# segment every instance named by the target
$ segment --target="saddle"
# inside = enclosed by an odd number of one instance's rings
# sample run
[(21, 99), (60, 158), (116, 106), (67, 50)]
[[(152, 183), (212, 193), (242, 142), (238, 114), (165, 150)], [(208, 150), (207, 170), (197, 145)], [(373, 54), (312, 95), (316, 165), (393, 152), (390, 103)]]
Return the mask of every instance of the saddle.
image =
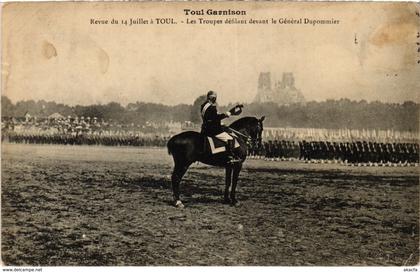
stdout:
[[(212, 155), (224, 152), (226, 152), (226, 147), (227, 143), (219, 139), (214, 136), (211, 137), (206, 135), (202, 135), (204, 136), (205, 145), (205, 150), (212, 154)], [(240, 146), (240, 145), (236, 137), (237, 136), (232, 135), (234, 139), (234, 147), (236, 148)]]

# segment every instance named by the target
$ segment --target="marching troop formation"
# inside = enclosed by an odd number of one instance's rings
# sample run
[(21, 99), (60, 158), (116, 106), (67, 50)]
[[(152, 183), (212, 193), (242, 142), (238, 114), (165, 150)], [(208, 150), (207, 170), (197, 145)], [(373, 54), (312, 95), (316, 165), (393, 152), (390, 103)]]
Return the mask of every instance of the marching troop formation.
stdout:
[(262, 147), (250, 149), (250, 155), (255, 158), (265, 158), (268, 160), (281, 160), (298, 159), (303, 161), (316, 163), (323, 162), (337, 162), (350, 164), (377, 165), (387, 166), (396, 165), (416, 165), (419, 161), (419, 143), (391, 143), (363, 141), (347, 142), (313, 141), (301, 141), (271, 140), (264, 143)]
[[(379, 137), (376, 141), (370, 137), (366, 140), (358, 139), (351, 141), (347, 139), (340, 141), (308, 139), (276, 139), (263, 141), (262, 146), (250, 147), (249, 154), (251, 158), (260, 158), (268, 160), (299, 160), (312, 163), (333, 162), (355, 165), (380, 165), (384, 166), (399, 165), (416, 165), (419, 161), (419, 146), (418, 141), (405, 141), (401, 140), (395, 141), (383, 141)], [(151, 131), (145, 132), (144, 128), (136, 129), (128, 126), (124, 127), (107, 123), (103, 121), (98, 123), (96, 119), (71, 119), (67, 121), (40, 123), (36, 125), (2, 123), (2, 133), (1, 138), (2, 142), (34, 144), (90, 145), (119, 146), (148, 146), (165, 147), (170, 135), (163, 132)]]

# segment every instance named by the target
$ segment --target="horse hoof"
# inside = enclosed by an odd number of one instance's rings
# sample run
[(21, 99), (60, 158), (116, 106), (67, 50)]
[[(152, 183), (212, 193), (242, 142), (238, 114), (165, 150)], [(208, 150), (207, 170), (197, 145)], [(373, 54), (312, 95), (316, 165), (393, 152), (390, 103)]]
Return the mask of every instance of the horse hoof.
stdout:
[(175, 207), (178, 208), (184, 208), (184, 207), (183, 203), (179, 200), (178, 199), (175, 203)]
[(226, 199), (226, 197), (223, 201), (223, 204), (231, 204), (231, 203), (230, 199)]

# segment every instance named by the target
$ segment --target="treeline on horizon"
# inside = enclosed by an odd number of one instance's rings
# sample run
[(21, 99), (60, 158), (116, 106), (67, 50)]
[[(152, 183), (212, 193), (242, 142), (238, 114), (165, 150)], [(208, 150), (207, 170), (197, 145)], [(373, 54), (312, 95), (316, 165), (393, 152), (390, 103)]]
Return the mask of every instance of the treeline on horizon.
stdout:
[[(320, 102), (312, 101), (305, 104), (278, 105), (274, 103), (252, 103), (244, 105), (243, 112), (239, 117), (246, 116), (266, 116), (264, 124), (268, 127), (322, 128), (333, 129), (343, 128), (354, 129), (391, 129), (403, 131), (419, 131), (419, 104), (411, 101), (400, 103), (368, 102), (364, 100), (354, 101), (346, 99), (328, 100)], [(15, 103), (5, 96), (1, 96), (1, 113), (3, 118), (11, 117), (23, 118), (26, 113), (39, 118), (44, 118), (54, 113), (59, 113), (64, 116), (80, 116), (109, 120), (126, 124), (144, 124), (148, 121), (157, 122), (164, 122), (168, 121), (179, 122), (191, 121), (195, 123), (200, 123), (200, 105), (205, 97), (198, 97), (193, 105), (183, 104), (171, 106), (161, 104), (140, 102), (131, 103), (126, 106), (113, 102), (103, 105), (71, 106), (54, 102), (28, 100)], [(231, 104), (226, 106), (219, 106), (219, 111), (226, 111), (235, 105)]]

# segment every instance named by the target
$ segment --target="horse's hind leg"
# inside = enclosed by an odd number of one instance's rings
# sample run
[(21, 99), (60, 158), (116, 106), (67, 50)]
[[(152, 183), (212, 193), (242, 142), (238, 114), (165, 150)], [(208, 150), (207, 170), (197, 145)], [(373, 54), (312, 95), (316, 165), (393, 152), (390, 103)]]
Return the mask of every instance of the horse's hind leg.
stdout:
[(172, 182), (172, 186), (174, 201), (175, 206), (178, 207), (183, 208), (184, 206), (181, 201), (180, 198), (179, 186), (183, 176), (186, 172), (188, 168), (188, 166), (180, 164), (175, 164), (171, 180)]
[(224, 195), (224, 203), (226, 204), (230, 204), (229, 191), (230, 185), (231, 187), (232, 173), (232, 167), (228, 166), (226, 168), (225, 188)]
[(232, 187), (230, 195), (231, 203), (233, 205), (237, 204), (236, 195), (236, 188), (239, 176), (239, 174), (242, 168), (242, 164), (235, 164), (235, 166), (233, 168)]

